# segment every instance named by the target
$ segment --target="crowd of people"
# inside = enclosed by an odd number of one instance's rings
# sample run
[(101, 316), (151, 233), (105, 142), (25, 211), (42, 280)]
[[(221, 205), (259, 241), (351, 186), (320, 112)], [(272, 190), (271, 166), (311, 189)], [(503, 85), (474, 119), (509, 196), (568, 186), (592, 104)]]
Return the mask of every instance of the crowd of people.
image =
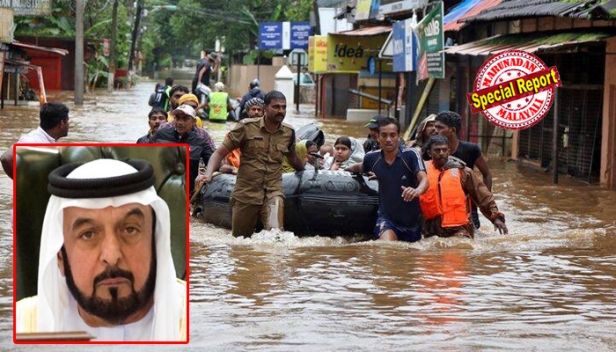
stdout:
[[(492, 175), (479, 146), (458, 139), (462, 121), (459, 114), (447, 110), (429, 116), (420, 123), (415, 141), (402, 141), (399, 122), (393, 117), (377, 115), (365, 126), (371, 131), (364, 144), (352, 136), (339, 136), (332, 145), (317, 145), (313, 140), (297, 140), (294, 128), (285, 122), (287, 103), (284, 94), (276, 90), (263, 94), (258, 87), (258, 81), (251, 82), (249, 91), (241, 101), (242, 117), (217, 148), (196, 112), (209, 106), (220, 115), (231, 109), (227, 93), (200, 100), (196, 89), (216, 68), (203, 63), (191, 92), (188, 87), (173, 84), (171, 79), (157, 86), (151, 99), (147, 133), (137, 140), (137, 144), (184, 143), (189, 145), (189, 190), (192, 194), (211, 181), (216, 172), (237, 174), (236, 183), (231, 198), (233, 236), (251, 237), (259, 220), (265, 229), (284, 228), (284, 197), (281, 174), (313, 168), (332, 171), (362, 173), (378, 181), (379, 206), (373, 239), (412, 242), (432, 236), (472, 238), (479, 225), (478, 208), (502, 235), (508, 233), (504, 215), (497, 206), (491, 193)], [(170, 243), (170, 218), (168, 206), (155, 192), (152, 166), (146, 162), (108, 160), (102, 159), (80, 165), (68, 164), (53, 171), (49, 177), (50, 200), (48, 204), (41, 238), (38, 295), (21, 299), (16, 305), (16, 331), (20, 333), (73, 331), (82, 330), (101, 340), (187, 341), (186, 282), (176, 278)], [(40, 127), (18, 139), (22, 143), (52, 144), (69, 134), (69, 109), (62, 103), (44, 103), (39, 113)], [(9, 177), (14, 176), (12, 147), (1, 156), (2, 166)], [(223, 92), (224, 86), (216, 82), (214, 92)], [(88, 185), (87, 198), (82, 195), (84, 183)], [(475, 165), (483, 177), (472, 172)], [(200, 172), (200, 163), (207, 166)]]
[[(279, 92), (273, 91), (265, 95), (259, 88), (259, 80), (253, 80), (241, 102), (243, 120), (228, 134), (220, 147), (215, 148), (205, 130), (193, 125), (190, 129), (174, 128), (168, 122), (166, 135), (201, 131), (205, 138), (192, 140), (195, 155), (190, 157), (197, 166), (199, 157), (207, 167), (202, 176), (192, 171), (191, 191), (210, 181), (214, 172), (238, 174), (236, 186), (232, 196), (233, 212), (232, 231), (235, 236), (250, 236), (260, 218), (265, 229), (283, 227), (281, 173), (309, 169), (365, 173), (379, 182), (379, 210), (374, 232), (374, 239), (414, 241), (431, 236), (449, 237), (454, 236), (473, 238), (475, 230), (480, 227), (478, 209), (488, 218), (501, 233), (508, 233), (503, 214), (498, 209), (491, 193), (492, 175), (479, 146), (459, 139), (458, 134), (461, 129), (461, 119), (459, 114), (449, 111), (431, 114), (420, 123), (414, 141), (404, 141), (400, 135), (400, 125), (395, 118), (380, 115), (374, 116), (366, 126), (370, 132), (363, 143), (351, 136), (339, 136), (332, 145), (325, 144), (321, 146), (310, 140), (295, 140), (294, 129), (282, 122), (286, 112), (286, 98)], [(176, 104), (184, 99), (170, 96), (170, 116), (194, 115), (193, 111)], [(180, 137), (160, 139), (160, 133), (150, 138), (151, 143), (189, 141)], [(222, 96), (218, 105), (224, 106), (227, 96)], [(483, 177), (479, 177), (472, 171), (476, 166)], [(157, 122), (150, 120), (151, 131)], [(192, 108), (198, 109), (196, 97)], [(208, 149), (205, 139), (211, 142)]]
[[(232, 214), (231, 224), (233, 236), (251, 237), (260, 221), (265, 230), (284, 227), (284, 195), (282, 187), (282, 174), (311, 168), (341, 172), (361, 173), (378, 182), (379, 205), (373, 236), (375, 240), (415, 242), (432, 236), (473, 238), (479, 223), (477, 208), (501, 234), (508, 234), (505, 217), (496, 204), (491, 192), (492, 175), (479, 146), (457, 138), (462, 126), (460, 115), (449, 110), (428, 116), (420, 124), (414, 141), (402, 141), (398, 119), (377, 115), (367, 124), (370, 134), (363, 144), (352, 136), (339, 136), (332, 145), (318, 146), (313, 140), (297, 140), (294, 128), (285, 122), (287, 103), (284, 94), (275, 90), (261, 96), (255, 93), (253, 82), (242, 108), (246, 118), (239, 120), (217, 148), (198, 117), (197, 110), (204, 107), (203, 102), (185, 86), (157, 86), (152, 102), (156, 103), (148, 114), (148, 131), (136, 142), (146, 144), (169, 143), (185, 143), (189, 145), (189, 192), (194, 194), (218, 172), (237, 174), (236, 183), (231, 196)], [(102, 340), (186, 340), (185, 282), (176, 278), (169, 242), (169, 210), (153, 188), (151, 165), (109, 160), (99, 160), (82, 165), (65, 165), (52, 172), (49, 179), (52, 196), (45, 216), (51, 218), (64, 209), (64, 221), (73, 225), (60, 228), (61, 221), (45, 221), (42, 235), (39, 295), (22, 299), (17, 304), (16, 328), (18, 332), (62, 331), (83, 330)], [(62, 103), (44, 103), (39, 112), (40, 127), (18, 139), (22, 143), (52, 144), (69, 134), (69, 109)], [(120, 246), (121, 241), (91, 240), (112, 232), (130, 218), (130, 228), (118, 236), (130, 236), (137, 245)], [(12, 147), (1, 156), (2, 166), (9, 177), (14, 176)], [(92, 199), (75, 196), (74, 189), (90, 178), (97, 178), (88, 191)], [(147, 178), (147, 183), (132, 187), (116, 183), (122, 178), (134, 183), (135, 176)], [(84, 266), (100, 266), (103, 261), (107, 270), (93, 278)], [(223, 95), (209, 102), (217, 101), (224, 107), (227, 97)], [(67, 300), (57, 300), (59, 289)], [(140, 229), (139, 236), (133, 235), (135, 224)], [(82, 266), (73, 268), (74, 257)], [(476, 165), (483, 177), (472, 171)], [(95, 291), (86, 292), (93, 282)], [(88, 227), (82, 231), (84, 217)], [(88, 247), (80, 242), (95, 243)], [(101, 252), (102, 262), (95, 257)], [(200, 163), (207, 166), (200, 172)]]
[[(217, 111), (210, 119), (232, 109), (227, 93), (202, 100), (186, 86), (173, 84), (173, 80), (169, 77), (163, 85), (158, 83), (150, 100), (151, 110), (148, 115), (148, 132), (136, 141), (141, 144), (184, 143), (189, 144), (189, 191), (191, 195), (211, 180), (215, 172), (237, 174), (237, 179), (231, 202), (233, 207), (232, 230), (234, 236), (250, 236), (254, 231), (256, 222), (260, 219), (265, 229), (283, 227), (283, 197), (281, 177), (282, 173), (313, 169), (363, 173), (377, 180), (379, 185), (379, 201), (378, 218), (374, 231), (374, 239), (416, 241), (423, 237), (436, 236), (446, 237), (457, 236), (473, 238), (475, 230), (480, 227), (478, 209), (502, 233), (507, 233), (504, 216), (498, 209), (491, 194), (492, 174), (478, 145), (458, 139), (462, 125), (460, 115), (449, 110), (430, 115), (420, 123), (413, 141), (402, 141), (398, 120), (378, 114), (365, 125), (371, 131), (363, 143), (351, 136), (339, 136), (332, 145), (325, 144), (320, 146), (310, 140), (296, 140), (295, 129), (283, 122), (286, 115), (286, 97), (276, 90), (263, 95), (258, 80), (253, 80), (240, 104), (242, 118), (226, 136), (220, 146), (216, 147), (197, 112), (214, 104)], [(68, 133), (68, 107), (58, 103), (49, 103), (42, 106), (40, 128), (21, 138), (20, 142), (54, 143)], [(2, 155), (2, 164), (8, 176), (12, 176), (12, 154), (8, 151)], [(214, 84), (214, 93), (223, 93), (224, 85), (219, 82)], [(202, 69), (198, 70), (207, 76), (216, 68)], [(199, 74), (195, 87), (203, 83), (203, 75)], [(481, 179), (472, 171), (475, 167), (481, 172)]]
[[(507, 234), (508, 230), (505, 224), (505, 218), (496, 205), (491, 192), (491, 173), (478, 145), (458, 140), (458, 134), (461, 129), (461, 116), (453, 111), (444, 111), (429, 116), (419, 124), (416, 140), (405, 143), (400, 137), (400, 126), (397, 120), (391, 117), (377, 116), (366, 126), (371, 130), (370, 135), (364, 144), (370, 151), (365, 157), (362, 163), (349, 166), (344, 170), (373, 175), (379, 181), (379, 204), (378, 217), (374, 232), (374, 239), (416, 241), (430, 236), (448, 237), (452, 236), (474, 238), (474, 232), (480, 225), (478, 217), (472, 213), (477, 206), (501, 234)], [(476, 164), (483, 176), (483, 181), (471, 170)]]

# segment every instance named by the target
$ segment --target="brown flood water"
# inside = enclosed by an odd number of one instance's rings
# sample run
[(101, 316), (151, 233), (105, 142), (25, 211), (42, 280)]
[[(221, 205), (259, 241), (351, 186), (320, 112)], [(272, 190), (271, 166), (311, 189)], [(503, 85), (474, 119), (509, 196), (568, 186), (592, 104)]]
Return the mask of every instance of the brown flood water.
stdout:
[[(483, 217), (482, 227), (475, 240), (431, 239), (412, 244), (363, 241), (351, 235), (336, 238), (314, 237), (298, 238), (287, 232), (262, 232), (249, 239), (234, 239), (229, 231), (191, 220), (190, 345), (172, 347), (181, 350), (252, 350), (287, 351), (346, 350), (452, 351), (615, 351), (616, 344), (616, 194), (563, 176), (559, 185), (552, 185), (548, 174), (519, 167), (514, 163), (491, 160), (497, 204), (506, 215), (510, 236), (499, 236)], [(83, 107), (71, 108), (71, 130), (64, 142), (84, 141), (133, 142), (147, 130), (147, 99), (154, 86), (154, 82), (145, 82), (128, 91), (89, 95)], [(0, 350), (31, 350), (12, 343), (12, 182), (0, 171)], [(0, 114), (0, 152), (4, 151), (23, 133), (35, 128), (38, 120), (37, 107), (7, 107)], [(297, 127), (316, 120), (330, 142), (342, 133), (365, 138), (366, 131), (361, 124), (349, 124), (342, 120), (315, 119), (313, 107), (302, 106), (300, 115), (289, 109), (286, 121)], [(232, 124), (210, 126), (214, 139), (219, 143)], [(50, 350), (82, 350), (84, 346), (45, 346)], [(124, 350), (126, 346), (91, 346), (96, 350)], [(58, 94), (55, 99), (72, 102), (72, 95)], [(170, 346), (153, 346), (146, 349), (169, 350)]]

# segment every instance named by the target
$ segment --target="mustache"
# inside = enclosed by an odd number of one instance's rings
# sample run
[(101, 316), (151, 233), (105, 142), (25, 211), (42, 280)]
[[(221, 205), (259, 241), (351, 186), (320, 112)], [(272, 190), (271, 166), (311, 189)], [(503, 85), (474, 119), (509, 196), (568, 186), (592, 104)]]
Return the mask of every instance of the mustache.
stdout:
[(132, 285), (134, 282), (134, 277), (132, 273), (126, 270), (115, 267), (112, 268), (109, 268), (95, 277), (93, 282), (94, 286), (98, 285), (102, 281), (107, 279), (122, 278), (128, 279)]

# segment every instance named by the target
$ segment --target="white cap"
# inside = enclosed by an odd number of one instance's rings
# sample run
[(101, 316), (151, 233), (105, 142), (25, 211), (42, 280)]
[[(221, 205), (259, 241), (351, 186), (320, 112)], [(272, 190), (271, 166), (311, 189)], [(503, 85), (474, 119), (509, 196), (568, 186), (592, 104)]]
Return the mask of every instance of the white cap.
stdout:
[(191, 116), (194, 118), (196, 117), (196, 113), (193, 107), (189, 105), (185, 104), (182, 104), (174, 110), (173, 109), (172, 115), (176, 116), (175, 115), (179, 112), (182, 112), (187, 115)]

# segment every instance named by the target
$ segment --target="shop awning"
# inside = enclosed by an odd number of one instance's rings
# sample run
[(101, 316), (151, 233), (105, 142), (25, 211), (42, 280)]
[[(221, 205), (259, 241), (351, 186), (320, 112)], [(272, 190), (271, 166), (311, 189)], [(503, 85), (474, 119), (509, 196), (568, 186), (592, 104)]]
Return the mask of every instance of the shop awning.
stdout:
[(517, 49), (533, 53), (543, 51), (547, 51), (585, 43), (600, 42), (616, 34), (612, 32), (600, 31), (582, 33), (578, 32), (564, 32), (556, 34), (539, 34), (535, 33), (497, 36), (460, 45), (449, 47), (443, 51), (447, 54), (479, 56), (489, 56), (507, 50)]
[(498, 5), (485, 10), (475, 16), (466, 18), (466, 22), (484, 21), (488, 22), (492, 22), (525, 18), (534, 18), (547, 16), (552, 17), (566, 17), (592, 19), (609, 19), (611, 16), (609, 11), (595, 1), (588, 0), (517, 0), (515, 1), (503, 1)]
[(47, 52), (57, 54), (62, 56), (66, 56), (69, 52), (65, 49), (46, 47), (15, 41), (13, 41), (13, 42), (9, 44), (11, 46), (38, 51)]
[(489, 9), (501, 3), (501, 0), (465, 0), (465, 1), (457, 5), (444, 17), (444, 31), (458, 31), (467, 25), (467, 24), (464, 20), (475, 16), (484, 10)]
[(391, 26), (375, 26), (371, 27), (368, 27), (335, 33), (330, 33), (334, 35), (353, 36), (375, 36), (389, 33), (393, 30)]

